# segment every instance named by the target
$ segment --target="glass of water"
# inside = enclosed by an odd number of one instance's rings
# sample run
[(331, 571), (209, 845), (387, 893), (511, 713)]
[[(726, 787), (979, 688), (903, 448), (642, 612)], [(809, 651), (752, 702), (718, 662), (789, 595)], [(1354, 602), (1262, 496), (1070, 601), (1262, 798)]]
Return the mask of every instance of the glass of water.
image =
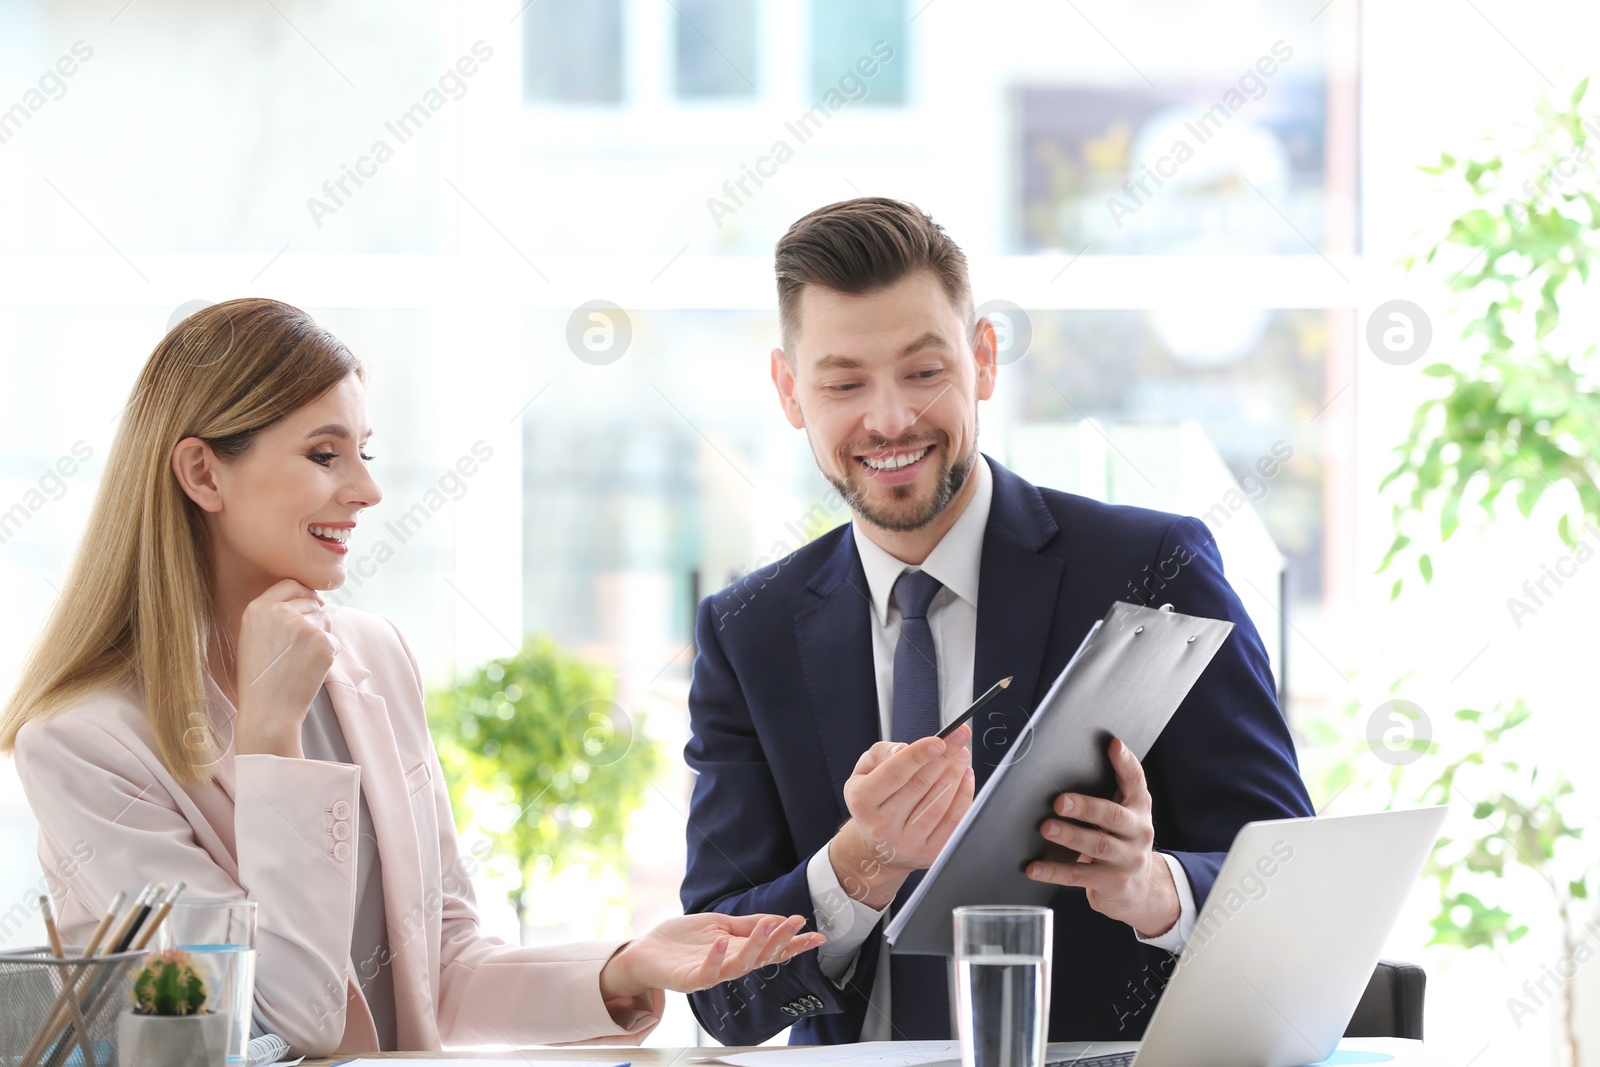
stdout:
[(181, 948), (193, 954), (203, 969), (210, 992), (209, 1010), (227, 1014), (231, 1020), (227, 1061), (230, 1067), (239, 1067), (247, 1062), (247, 1050), (252, 1020), (256, 950), (257, 902), (221, 899), (178, 900), (156, 934), (159, 949)]
[(1043, 1067), (1049, 1011), (1049, 988), (1052, 953), (1053, 913), (1049, 908), (1021, 906), (967, 906), (954, 909), (954, 937), (957, 972), (957, 1019), (963, 1067)]

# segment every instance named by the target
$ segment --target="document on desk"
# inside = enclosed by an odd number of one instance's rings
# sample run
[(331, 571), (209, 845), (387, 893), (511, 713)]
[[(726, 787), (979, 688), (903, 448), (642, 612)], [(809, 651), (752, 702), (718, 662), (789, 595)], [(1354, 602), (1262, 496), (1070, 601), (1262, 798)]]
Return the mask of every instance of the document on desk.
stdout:
[(717, 1062), (742, 1067), (915, 1067), (960, 1060), (960, 1044), (952, 1041), (881, 1041), (822, 1046), (787, 1046), (766, 1051), (741, 1053), (719, 1057)]
[(470, 1064), (474, 1067), (564, 1067), (631, 1067), (630, 1063), (620, 1061), (613, 1065), (604, 1060), (548, 1060), (531, 1057), (519, 1059), (487, 1059), (455, 1057), (451, 1058), (414, 1058), (409, 1055), (398, 1061), (393, 1058), (376, 1059), (372, 1058), (359, 1058), (339, 1062), (335, 1067), (395, 1067), (396, 1062), (402, 1062), (407, 1067), (460, 1067), (464, 1064)]
[(1076, 853), (1045, 841), (1039, 831), (1059, 793), (1068, 792), (1110, 798), (1117, 786), (1106, 748), (1113, 737), (1120, 738), (1141, 762), (1235, 624), (1118, 602), (1093, 626), (1007, 751), (919, 885), (890, 921), (885, 933), (894, 953), (953, 955), (952, 910), (967, 905), (1045, 905), (1060, 887), (1028, 879), (1023, 870), (1032, 859), (1076, 860)]

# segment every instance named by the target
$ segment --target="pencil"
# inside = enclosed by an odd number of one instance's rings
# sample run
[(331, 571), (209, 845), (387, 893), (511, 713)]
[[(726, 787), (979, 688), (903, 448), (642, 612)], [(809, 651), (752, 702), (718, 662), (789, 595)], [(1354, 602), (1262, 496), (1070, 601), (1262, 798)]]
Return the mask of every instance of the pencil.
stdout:
[(49, 897), (41, 894), (38, 898), (42, 915), (53, 956), (58, 959), (65, 959), (65, 950), (62, 943), (58, 927), (55, 921)]
[(969, 707), (936, 734), (940, 739), (946, 738), (967, 721), (979, 710), (995, 697), (1002, 690), (1008, 688), (1012, 680), (1012, 676), (1007, 676), (996, 683), (975, 700)]
[(153, 937), (168, 915), (177, 899), (185, 887), (185, 883), (179, 881), (160, 904), (151, 920), (141, 933), (133, 947), (138, 950), (143, 950)]
[(134, 913), (119, 934), (112, 952), (117, 953), (128, 951), (135, 936), (146, 921), (158, 900), (166, 892), (166, 884), (157, 882), (148, 893), (142, 894)]
[(146, 885), (134, 899), (127, 913), (116, 930), (102, 946), (103, 950), (102, 954), (109, 954), (120, 950), (114, 947), (124, 943), (141, 908), (156, 890), (155, 884), (151, 883)]
[(83, 951), (82, 958), (92, 957), (97, 951), (126, 899), (126, 892), (119, 891), (112, 900), (90, 940)]

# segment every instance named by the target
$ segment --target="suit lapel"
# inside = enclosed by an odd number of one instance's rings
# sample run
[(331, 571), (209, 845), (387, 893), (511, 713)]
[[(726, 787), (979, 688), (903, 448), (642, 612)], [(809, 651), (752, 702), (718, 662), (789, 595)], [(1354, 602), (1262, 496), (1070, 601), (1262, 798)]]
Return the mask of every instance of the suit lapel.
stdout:
[(1041, 673), (1064, 570), (1062, 561), (1038, 553), (1060, 530), (1036, 488), (991, 460), (994, 490), (983, 543), (974, 670), (974, 698), (1006, 675), (1014, 678), (1010, 686), (977, 716), (983, 721), (974, 723), (974, 768), (977, 788), (981, 788), (1026, 723), (1040, 696)]
[(370, 674), (343, 643), (326, 678), (327, 691), (352, 757), (361, 770), (361, 788), (367, 801), (382, 861), (383, 896), (389, 932), (398, 1039), (402, 1048), (437, 1047), (434, 1001), (426, 947), (406, 938), (407, 928), (398, 920), (423, 908), (424, 895), (418, 833), (409, 803), (400, 753), (384, 699), (364, 688)]
[(860, 756), (881, 738), (870, 616), (870, 593), (850, 527), (845, 526), (835, 552), (807, 585), (817, 600), (802, 607), (795, 620), (798, 650), (814, 722), (841, 821), (849, 816), (843, 801), (843, 788)]

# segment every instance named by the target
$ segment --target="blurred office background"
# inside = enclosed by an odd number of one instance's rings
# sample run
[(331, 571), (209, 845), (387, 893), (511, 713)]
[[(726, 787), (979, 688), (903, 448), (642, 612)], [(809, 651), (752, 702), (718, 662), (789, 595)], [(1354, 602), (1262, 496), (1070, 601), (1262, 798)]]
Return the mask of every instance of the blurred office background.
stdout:
[[(1533, 618), (1507, 620), (1506, 600), (1565, 550), (1538, 512), (1463, 533), (1432, 556), (1441, 578), (1391, 601), (1392, 573), (1375, 573), (1393, 535), (1392, 497), (1377, 490), (1419, 402), (1439, 389), (1419, 368), (1469, 353), (1445, 272), (1402, 271), (1454, 217), (1426, 164), (1532, 122), (1541, 92), (1564, 103), (1591, 58), (1597, 12), (1576, 2), (1267, 0), (1228, 5), (1090, 0), (537, 0), (347, 4), (15, 1), (0, 10), (0, 397), (0, 688), (8, 688), (68, 565), (133, 376), (160, 337), (194, 302), (264, 294), (307, 308), (366, 359), (383, 503), (357, 536), (345, 602), (395, 619), (436, 687), (540, 634), (615, 675), (615, 704), (666, 757), (620, 849), (625, 862), (552, 870), (534, 887), (520, 931), (494, 863), (479, 872), (486, 925), (528, 941), (615, 935), (676, 913), (689, 780), (681, 766), (695, 599), (839, 522), (803, 437), (779, 417), (766, 364), (777, 334), (770, 250), (790, 222), (816, 206), (858, 195), (894, 195), (927, 209), (969, 253), (976, 301), (996, 316), (1006, 346), (998, 396), (981, 411), (984, 450), (1036, 480), (1102, 498), (1201, 515), (1219, 535), (1231, 577), (1268, 645), (1317, 804), (1354, 811), (1385, 798), (1344, 783), (1425, 774), (1360, 743), (1375, 711), (1396, 696), (1416, 702), (1441, 732), (1455, 708), (1526, 697), (1545, 762), (1594, 796), (1594, 688), (1583, 675), (1595, 578), (1583, 570)], [(1558, 1063), (1561, 1011), (1507, 1009), (1564, 951), (1550, 919), (1502, 950), (1428, 946), (1440, 894), (1421, 885), (1387, 953), (1429, 967), (1429, 1029), (1444, 1063)], [(33, 824), (9, 765), (0, 766), (0, 946), (38, 942)], [(1403, 367), (1379, 359), (1365, 339), (1374, 308), (1407, 298), (1432, 320), (1429, 358)], [(1600, 1047), (1600, 963), (1572, 977), (1591, 1051)], [(693, 1020), (678, 997), (652, 1044), (692, 1043)], [(1547, 907), (1535, 877), (1508, 890), (1536, 920)]]

